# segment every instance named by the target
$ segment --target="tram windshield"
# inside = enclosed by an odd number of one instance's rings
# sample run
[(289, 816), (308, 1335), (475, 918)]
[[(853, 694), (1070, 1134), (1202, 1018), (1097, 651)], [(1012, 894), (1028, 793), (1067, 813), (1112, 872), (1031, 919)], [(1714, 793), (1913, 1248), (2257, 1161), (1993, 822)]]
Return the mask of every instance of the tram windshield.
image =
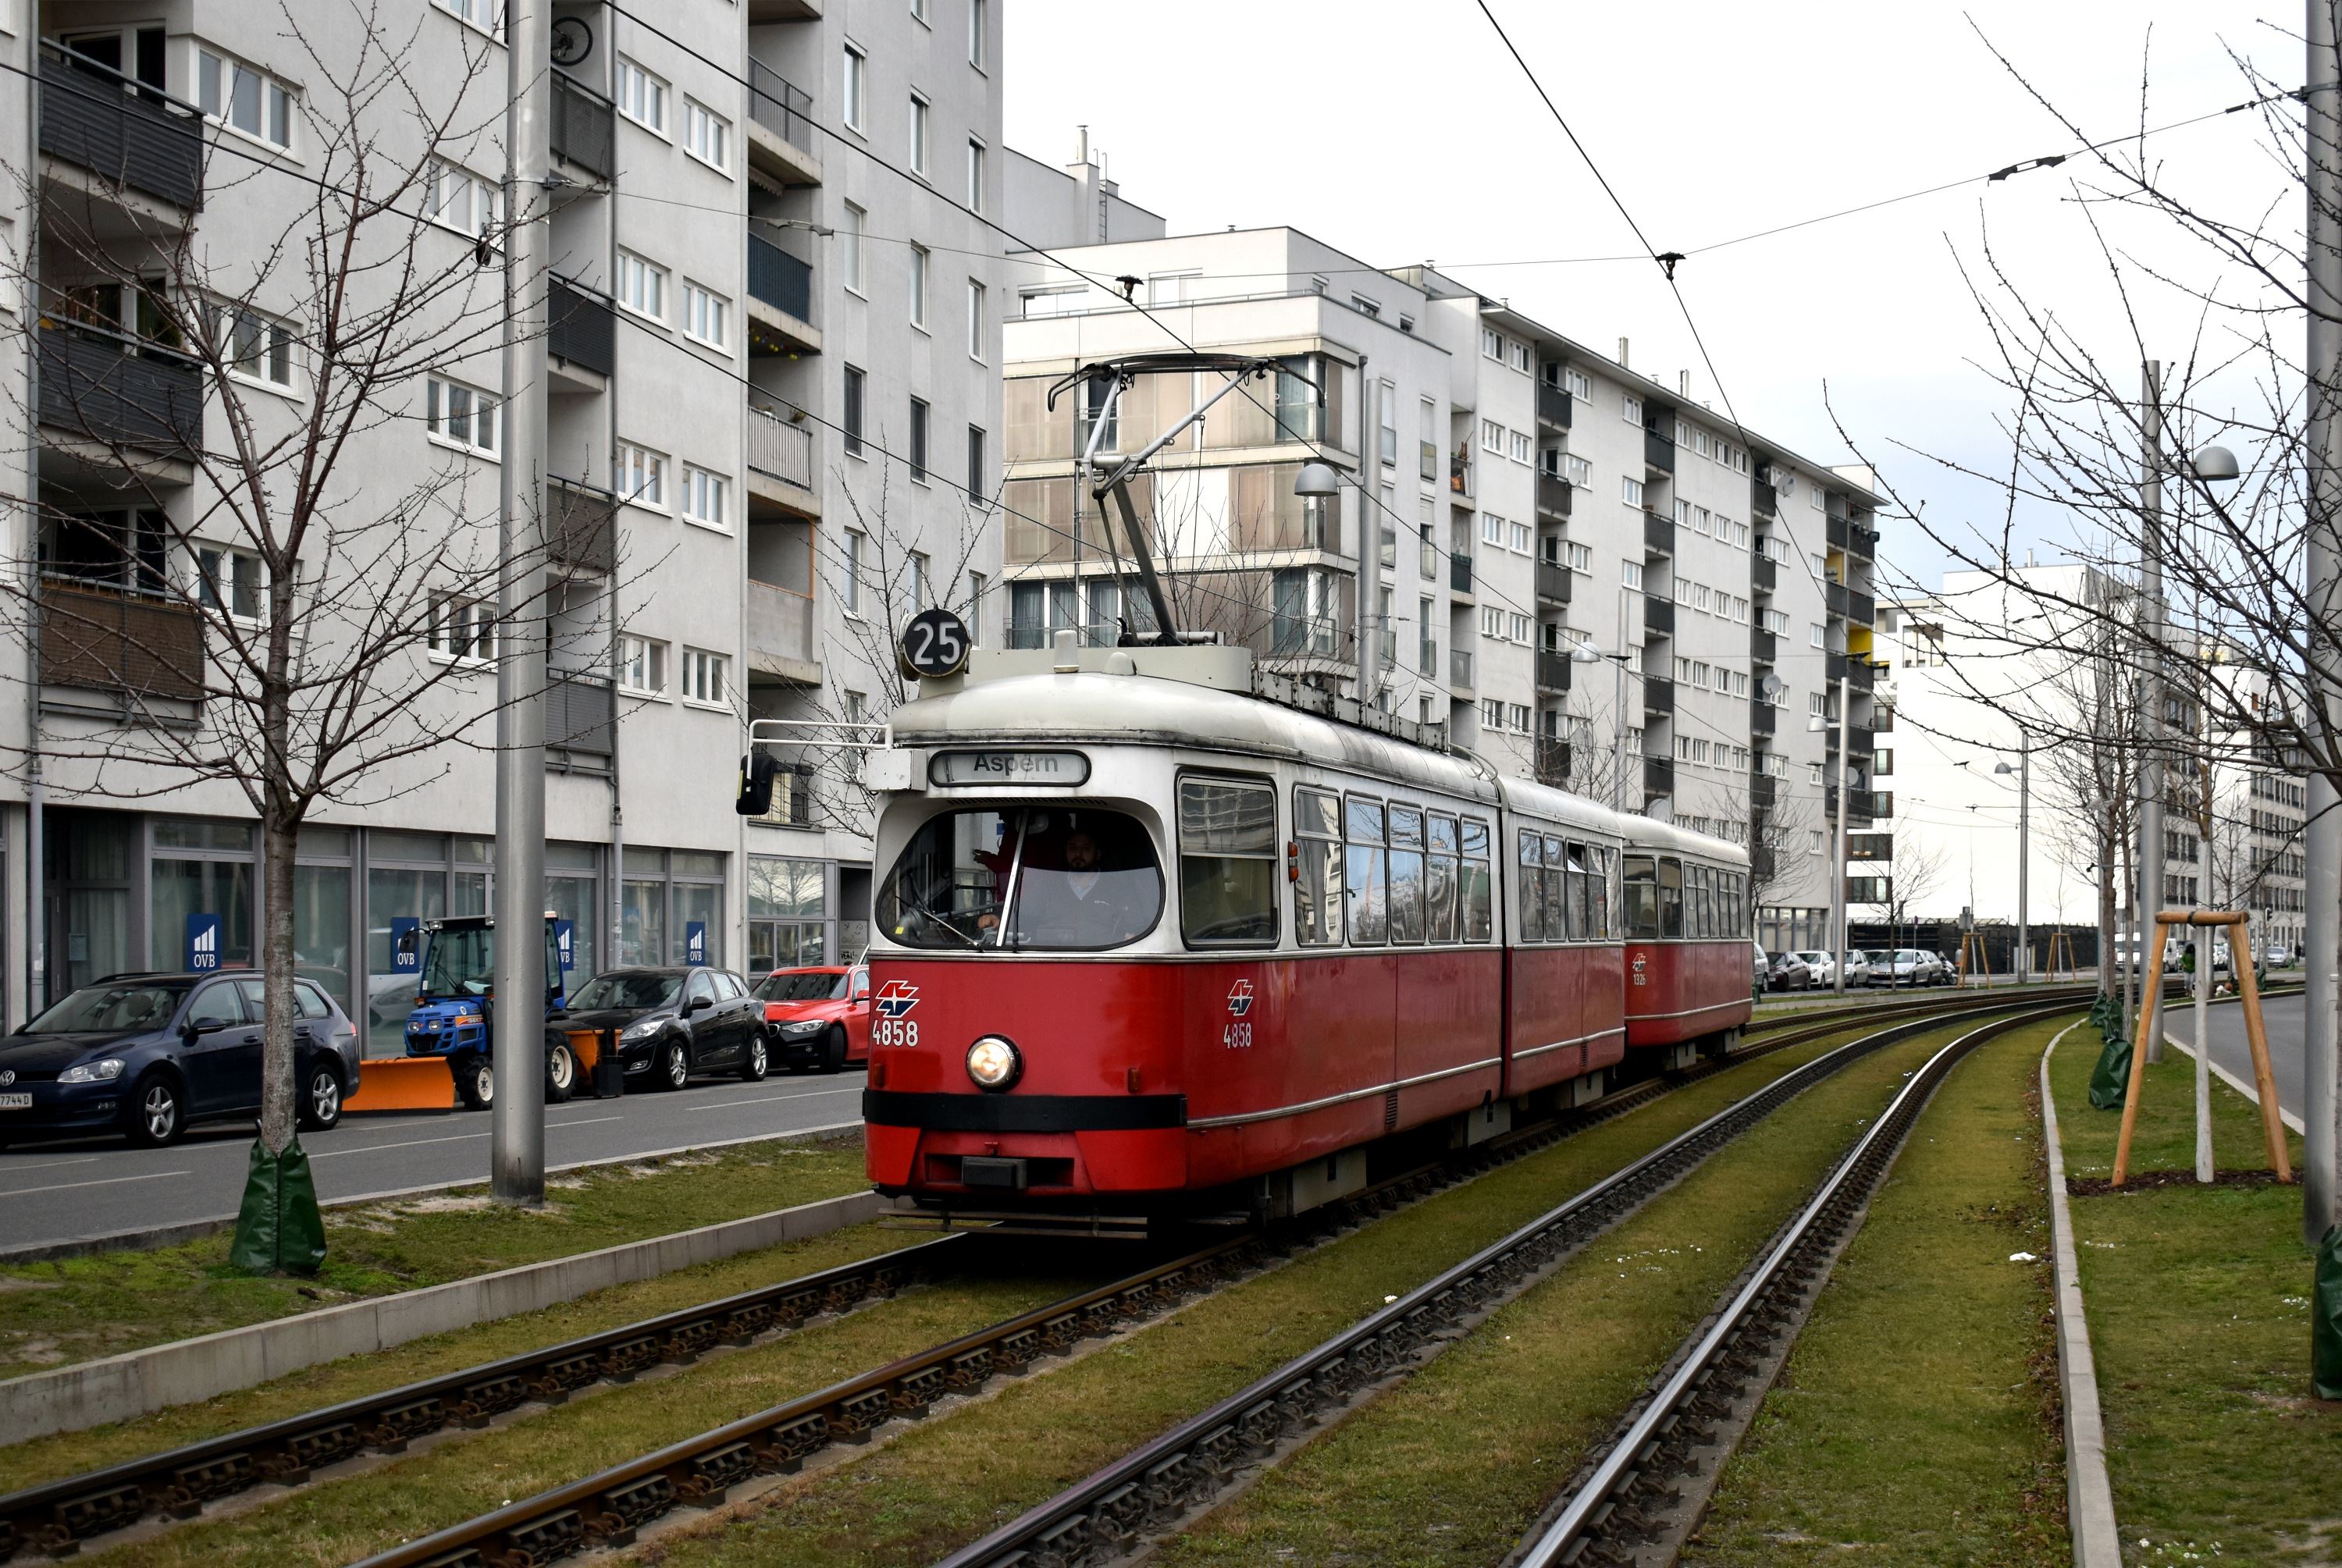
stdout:
[(1143, 825), (1126, 814), (1088, 807), (1019, 806), (1001, 810), (964, 808), (928, 819), (907, 844), (879, 892), (877, 920), (894, 941), (910, 947), (946, 950), (1100, 950), (1127, 944), (1153, 928), (1161, 912), (1165, 887), (1152, 841)]

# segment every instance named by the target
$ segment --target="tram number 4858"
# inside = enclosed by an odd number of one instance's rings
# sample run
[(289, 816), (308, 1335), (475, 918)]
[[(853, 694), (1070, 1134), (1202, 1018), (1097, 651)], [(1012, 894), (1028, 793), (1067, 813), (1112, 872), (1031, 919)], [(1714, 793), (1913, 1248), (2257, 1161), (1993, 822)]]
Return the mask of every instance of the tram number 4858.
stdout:
[(915, 1047), (918, 1044), (919, 1026), (916, 1020), (879, 1018), (872, 1021), (871, 1028), (874, 1044), (880, 1046)]
[(1248, 1022), (1233, 1022), (1224, 1024), (1223, 1042), (1225, 1047), (1230, 1049), (1249, 1049), (1253, 1044), (1253, 1025)]

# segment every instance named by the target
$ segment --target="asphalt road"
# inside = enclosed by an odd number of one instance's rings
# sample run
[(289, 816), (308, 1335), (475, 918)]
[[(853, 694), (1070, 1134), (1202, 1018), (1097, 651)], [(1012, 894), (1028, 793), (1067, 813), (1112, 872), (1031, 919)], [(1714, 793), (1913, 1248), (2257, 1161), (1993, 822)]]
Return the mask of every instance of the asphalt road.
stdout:
[[(2306, 1086), (2305, 1000), (2299, 994), (2266, 999), (2263, 1009), (2272, 1069), (2281, 1107), (2297, 1122), (2304, 1113)], [(2207, 1008), (2207, 1028), (2213, 1063), (2233, 1074), (2237, 1080), (2249, 1087), (2255, 1082), (2241, 1003), (2225, 1003)], [(2192, 1002), (2167, 1003), (2163, 1027), (2167, 1037), (2193, 1048), (2195, 1023)]]
[[(178, 1144), (160, 1150), (131, 1149), (118, 1138), (33, 1144), (0, 1151), (0, 1250), (227, 1218), (235, 1213), (255, 1127), (249, 1121), (199, 1124)], [(547, 1109), (547, 1167), (603, 1162), (858, 1124), (862, 1072), (851, 1068), (836, 1075), (775, 1076), (754, 1085), (733, 1079), (696, 1081), (681, 1093), (632, 1094), (611, 1100), (580, 1098)], [(321, 1199), (330, 1202), (487, 1179), (490, 1114), (485, 1111), (351, 1116), (334, 1131), (302, 1134)]]

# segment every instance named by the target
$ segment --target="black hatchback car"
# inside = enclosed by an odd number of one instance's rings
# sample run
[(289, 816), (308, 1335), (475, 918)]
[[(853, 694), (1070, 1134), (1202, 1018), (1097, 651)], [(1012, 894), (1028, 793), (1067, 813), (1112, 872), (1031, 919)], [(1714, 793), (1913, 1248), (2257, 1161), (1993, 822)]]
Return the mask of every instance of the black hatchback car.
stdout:
[(714, 967), (694, 966), (616, 968), (598, 974), (569, 996), (567, 1016), (555, 1026), (565, 1030), (615, 1030), (624, 1072), (630, 1082), (647, 1076), (648, 1088), (680, 1090), (694, 1074), (734, 1074), (752, 1083), (765, 1078), (769, 1069), (769, 1050), (764, 1029), (764, 1008), (738, 976)]
[[(74, 991), (0, 1043), (0, 1144), (40, 1134), (120, 1131), (136, 1144), (157, 1147), (175, 1142), (193, 1121), (255, 1115), (261, 1099), (264, 982), (256, 974), (115, 974)], [(322, 989), (306, 980), (295, 982), (295, 1084), (301, 1125), (315, 1130), (333, 1127), (359, 1083), (361, 1046), (356, 1026)]]

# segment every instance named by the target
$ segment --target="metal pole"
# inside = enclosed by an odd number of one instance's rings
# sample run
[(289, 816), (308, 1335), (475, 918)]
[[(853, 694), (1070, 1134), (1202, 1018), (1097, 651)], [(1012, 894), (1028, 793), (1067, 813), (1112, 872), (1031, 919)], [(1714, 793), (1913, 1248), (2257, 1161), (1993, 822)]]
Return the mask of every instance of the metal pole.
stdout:
[[(2142, 941), (2153, 939), (2155, 912), (2162, 907), (2163, 834), (2162, 696), (2161, 664), (2164, 653), (2161, 554), (2162, 421), (2159, 396), (2160, 361), (2149, 360), (2142, 366), (2141, 593), (2140, 624), (2144, 652), (2139, 725), (2141, 747), (2137, 914)], [(2158, 987), (2142, 989), (2139, 1005), (2146, 1014), (2147, 1063), (2158, 1064), (2163, 1059)]]
[(1840, 677), (1837, 776), (1837, 808), (1834, 815), (1831, 900), (1832, 963), (1836, 994), (1844, 997), (1847, 953), (1847, 914), (1846, 896), (1848, 805), (1847, 791), (1847, 769), (1850, 705), (1850, 667), (1848, 675)]
[[(2307, 538), (2311, 701), (2320, 705), (2307, 728), (2333, 735), (2332, 715), (2342, 704), (2342, 674), (2333, 668), (2333, 629), (2342, 619), (2342, 472), (2336, 401), (2342, 394), (2342, 108), (2337, 103), (2338, 64), (2334, 0), (2307, 0), (2307, 83), (2309, 309), (2307, 313), (2309, 516)], [(2342, 799), (2328, 774), (2311, 773), (2307, 789), (2308, 820), (2305, 834), (2306, 958), (2305, 1238), (2314, 1246), (2342, 1217), (2342, 1040), (2337, 1040), (2337, 1006), (2342, 1006)]]
[(491, 1157), (493, 1194), (504, 1203), (540, 1204), (545, 1194), (544, 1032), (546, 954), (544, 930), (545, 623), (547, 576), (544, 535), (546, 367), (546, 287), (549, 235), (545, 205), (549, 158), (550, 0), (509, 0), (506, 9), (508, 73), (505, 288), (502, 365), (505, 445), (501, 471), (495, 797), (494, 1076)]
[[(2024, 732), (2020, 729), (2019, 777), (2020, 781), (2018, 894), (2019, 930), (2017, 958), (2013, 966), (2017, 984), (2020, 986), (2026, 983), (2029, 967), (2029, 763), (2030, 748)], [(2061, 899), (2060, 920), (2064, 918)]]
[(1614, 768), (1610, 804), (1614, 813), (1622, 812), (1625, 773), (1626, 702), (1627, 650), (1624, 634), (1625, 608), (1628, 590), (1622, 586), (1617, 594), (1617, 638), (1615, 647), (1616, 688), (1614, 715)]
[[(41, 747), (40, 674), (43, 604), (39, 554), (40, 503), (39, 442), (26, 441), (24, 486), (26, 529), (23, 559), (31, 580), (32, 607), (26, 621), (26, 989), (22, 1007), (11, 1010), (25, 1022), (44, 1009), (47, 999), (45, 877), (43, 761)], [(40, 303), (36, 265), (23, 268), (24, 292), (20, 321), (27, 325), (25, 408), (28, 426), (37, 426), (40, 386)], [(27, 146), (37, 148), (40, 106), (39, 27), (25, 27)], [(29, 262), (40, 255), (40, 202), (25, 203), (25, 255)]]

